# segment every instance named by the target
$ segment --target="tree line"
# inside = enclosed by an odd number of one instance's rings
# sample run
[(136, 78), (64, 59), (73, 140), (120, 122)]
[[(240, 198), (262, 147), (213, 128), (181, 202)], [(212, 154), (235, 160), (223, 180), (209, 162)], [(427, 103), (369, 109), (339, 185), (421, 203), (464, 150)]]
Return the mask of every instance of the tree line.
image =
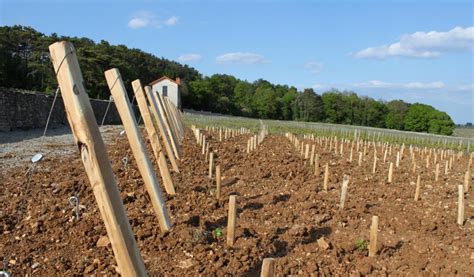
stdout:
[(272, 119), (325, 122), (386, 128), (449, 135), (453, 133), (455, 125), (449, 115), (430, 106), (418, 103), (410, 104), (400, 100), (387, 102), (364, 96), (358, 96), (354, 91), (340, 91), (335, 88), (318, 95), (312, 88), (301, 91), (294, 87), (271, 83), (262, 79), (251, 82), (239, 79), (231, 75), (219, 74), (204, 76), (194, 68), (122, 45), (112, 45), (103, 40), (97, 43), (87, 38), (60, 36), (54, 33), (49, 36), (41, 33), (30, 27), (16, 25), (0, 27), (0, 86), (48, 92), (53, 92), (58, 85), (49, 58), (48, 46), (56, 41), (65, 40), (71, 41), (75, 46), (89, 96), (93, 98), (106, 99), (110, 96), (103, 71), (115, 67), (119, 69), (129, 92), (131, 92), (130, 81), (139, 78), (146, 84), (164, 75), (173, 78), (180, 77), (183, 81), (182, 107), (225, 114)]

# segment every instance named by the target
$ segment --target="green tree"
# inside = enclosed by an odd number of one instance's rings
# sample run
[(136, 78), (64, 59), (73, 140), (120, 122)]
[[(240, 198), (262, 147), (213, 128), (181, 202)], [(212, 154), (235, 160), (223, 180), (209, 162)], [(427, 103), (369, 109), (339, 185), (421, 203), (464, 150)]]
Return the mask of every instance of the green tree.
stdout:
[(393, 100), (391, 101), (386, 104), (388, 111), (385, 122), (387, 128), (401, 130), (405, 129), (404, 128), (404, 123), (406, 114), (408, 110), (409, 105), (405, 102), (401, 100)]

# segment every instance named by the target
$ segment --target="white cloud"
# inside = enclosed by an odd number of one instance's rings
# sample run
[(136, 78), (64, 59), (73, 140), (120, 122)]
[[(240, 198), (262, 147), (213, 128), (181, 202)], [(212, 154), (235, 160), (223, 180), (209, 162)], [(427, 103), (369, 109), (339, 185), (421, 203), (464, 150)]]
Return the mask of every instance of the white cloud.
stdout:
[(459, 85), (457, 88), (457, 90), (462, 91), (469, 91), (474, 92), (474, 84), (468, 84), (464, 85)]
[(177, 24), (179, 18), (177, 16), (173, 16), (164, 21), (164, 24), (168, 26), (172, 26)]
[(307, 70), (314, 74), (318, 74), (322, 71), (323, 67), (323, 65), (324, 64), (313, 61), (308, 61), (304, 66)]
[(177, 16), (173, 16), (165, 20), (159, 20), (155, 15), (150, 12), (146, 11), (141, 11), (133, 14), (131, 19), (129, 20), (128, 25), (129, 28), (136, 29), (148, 27), (152, 27), (159, 28), (163, 26), (172, 26), (177, 24), (179, 18)]
[(258, 54), (245, 52), (236, 52), (232, 53), (228, 53), (221, 55), (216, 58), (216, 61), (221, 64), (260, 64), (265, 62), (265, 60), (263, 56)]
[(368, 58), (383, 59), (387, 57), (394, 56), (426, 58), (436, 57), (446, 52), (465, 51), (474, 48), (474, 26), (465, 28), (460, 27), (456, 27), (446, 32), (431, 31), (429, 32), (416, 32), (412, 34), (406, 34), (401, 37), (400, 41), (392, 44), (366, 48), (354, 54), (355, 57), (360, 58)]
[(354, 84), (354, 87), (361, 88), (368, 88), (391, 89), (421, 89), (419, 90), (428, 89), (440, 89), (445, 87), (444, 83), (440, 81), (426, 83), (420, 82), (397, 83), (388, 82), (376, 80), (371, 80), (371, 81), (359, 83)]
[(202, 56), (198, 54), (194, 54), (193, 53), (189, 54), (185, 54), (178, 57), (177, 60), (181, 62), (193, 62), (201, 60)]

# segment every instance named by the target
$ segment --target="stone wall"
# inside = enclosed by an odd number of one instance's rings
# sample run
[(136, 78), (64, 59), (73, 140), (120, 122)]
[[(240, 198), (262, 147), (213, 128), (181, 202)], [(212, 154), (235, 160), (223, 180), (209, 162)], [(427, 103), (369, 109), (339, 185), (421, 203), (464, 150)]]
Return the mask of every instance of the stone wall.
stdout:
[[(47, 95), (38, 92), (24, 91), (14, 89), (0, 88), (0, 131), (8, 131), (20, 129), (26, 130), (33, 128), (44, 128), (46, 123), (49, 112), (55, 95)], [(68, 123), (64, 108), (64, 102), (59, 94), (54, 106), (50, 121), (50, 127), (61, 125), (67, 125)], [(110, 101), (91, 99), (91, 105), (98, 123), (100, 125), (108, 105)], [(120, 124), (121, 121), (113, 101), (111, 104), (104, 124)]]

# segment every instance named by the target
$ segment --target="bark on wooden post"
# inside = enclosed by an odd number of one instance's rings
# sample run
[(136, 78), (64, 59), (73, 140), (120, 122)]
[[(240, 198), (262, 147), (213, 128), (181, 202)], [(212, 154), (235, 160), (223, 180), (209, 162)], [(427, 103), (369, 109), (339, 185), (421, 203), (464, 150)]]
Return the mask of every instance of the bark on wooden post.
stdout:
[(457, 224), (462, 225), (463, 225), (464, 221), (464, 189), (463, 185), (458, 185), (458, 211)]
[(84, 87), (84, 82), (74, 47), (71, 43), (62, 41), (49, 46), (51, 58), (62, 95), (68, 120), (83, 163), (108, 234), (120, 273), (124, 276), (146, 276), (147, 274), (143, 261), (141, 257), (118, 190), (105, 145), (103, 141), (86, 91)]
[(140, 173), (141, 174), (147, 191), (150, 197), (154, 210), (157, 215), (161, 230), (164, 232), (170, 231), (171, 227), (165, 201), (164, 201), (155, 172), (146, 152), (146, 148), (141, 137), (139, 129), (128, 99), (127, 93), (118, 69), (114, 68), (106, 71), (105, 75), (107, 82), (123, 124), (128, 139)]
[(271, 277), (275, 276), (275, 270), (274, 259), (272, 258), (266, 258), (263, 260), (261, 274), (260, 276), (263, 277)]
[(373, 216), (370, 230), (370, 234), (369, 251), (369, 257), (373, 257), (376, 255), (377, 249), (377, 242), (378, 224), (379, 220), (378, 216)]
[(151, 116), (149, 110), (147, 102), (144, 94), (143, 89), (141, 82), (138, 79), (132, 82), (132, 86), (139, 108), (141, 115), (143, 119), (150, 143), (162, 177), (166, 192), (171, 195), (175, 195), (175, 189), (164, 154), (162, 151), (162, 147)]
[(237, 212), (236, 199), (236, 195), (231, 195), (229, 198), (228, 218), (227, 235), (227, 245), (231, 247), (235, 246), (234, 245), (235, 239), (235, 229)]
[(216, 165), (216, 197), (219, 201), (220, 198), (221, 192), (221, 169), (220, 165)]
[(156, 99), (155, 98), (152, 93), (151, 87), (146, 85), (145, 89), (146, 95), (151, 107), (151, 111), (153, 112), (162, 140), (164, 144), (167, 155), (168, 158), (172, 166), (174, 172), (179, 172), (178, 166), (176, 160), (176, 158), (171, 147), (168, 135), (165, 130), (163, 120), (159, 112), (159, 106)]

